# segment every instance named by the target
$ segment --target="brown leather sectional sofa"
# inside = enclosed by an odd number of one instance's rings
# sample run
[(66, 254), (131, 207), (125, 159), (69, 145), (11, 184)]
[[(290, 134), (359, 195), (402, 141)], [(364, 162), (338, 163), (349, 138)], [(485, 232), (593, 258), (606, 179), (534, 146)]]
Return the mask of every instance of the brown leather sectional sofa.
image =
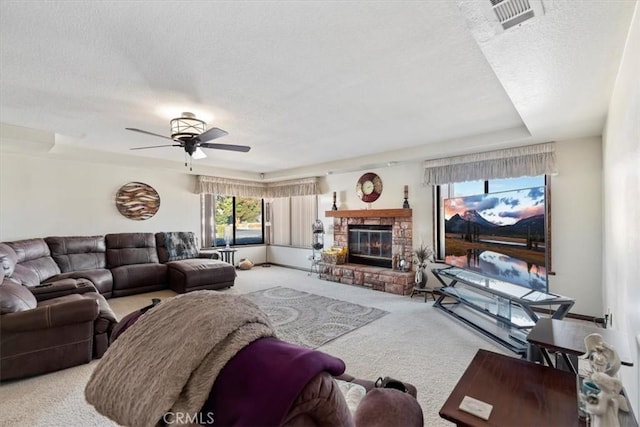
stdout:
[(74, 366), (102, 356), (108, 347), (111, 331), (117, 320), (105, 298), (122, 296), (170, 288), (181, 293), (197, 289), (219, 289), (233, 286), (236, 275), (235, 267), (221, 261), (202, 258), (170, 260), (164, 241), (166, 233), (119, 233), (102, 236), (76, 236), (39, 238), (0, 243), (0, 259), (2, 263), (2, 277), (0, 281), (0, 344), (1, 348), (0, 381), (34, 375)]

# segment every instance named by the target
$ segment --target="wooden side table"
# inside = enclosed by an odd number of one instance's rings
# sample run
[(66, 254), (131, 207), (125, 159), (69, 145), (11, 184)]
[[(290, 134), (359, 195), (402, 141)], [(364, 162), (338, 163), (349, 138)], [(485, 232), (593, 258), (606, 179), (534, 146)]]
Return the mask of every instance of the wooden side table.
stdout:
[(612, 346), (617, 352), (622, 364), (628, 366), (634, 366), (626, 337), (618, 331), (605, 329), (570, 321), (545, 318), (540, 318), (527, 337), (527, 341), (539, 348), (545, 360), (549, 366), (553, 366), (547, 350), (559, 352), (565, 363), (573, 373), (577, 373), (577, 367), (570, 361), (569, 356), (579, 356), (586, 353), (584, 338), (588, 335), (594, 333), (600, 334), (605, 342)]
[[(439, 412), (441, 417), (460, 426), (584, 426), (578, 415), (576, 378), (573, 374), (533, 363), (528, 361), (498, 354), (484, 350), (479, 350)], [(493, 409), (487, 421), (459, 409), (460, 404), (465, 395), (493, 405)]]
[[(554, 366), (548, 352), (552, 351), (559, 354), (568, 370), (574, 374), (578, 374), (578, 366), (573, 364), (570, 358), (575, 358), (586, 353), (584, 338), (588, 335), (594, 333), (600, 334), (605, 342), (612, 346), (618, 354), (622, 365), (633, 366), (633, 360), (626, 336), (620, 332), (596, 327), (581, 323), (563, 320), (540, 318), (527, 337), (527, 341), (538, 348), (549, 366)], [(623, 393), (629, 407), (629, 412), (619, 411), (617, 416), (621, 427), (639, 426), (627, 397), (623, 389)], [(559, 367), (558, 360), (555, 367)]]

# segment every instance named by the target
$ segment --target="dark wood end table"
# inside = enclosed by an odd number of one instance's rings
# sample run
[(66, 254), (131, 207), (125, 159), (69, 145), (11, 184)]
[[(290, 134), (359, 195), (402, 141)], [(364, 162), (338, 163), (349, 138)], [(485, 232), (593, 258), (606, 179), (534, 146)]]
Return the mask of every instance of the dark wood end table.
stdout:
[(573, 373), (577, 373), (577, 367), (573, 365), (568, 356), (579, 356), (586, 353), (584, 338), (588, 335), (594, 333), (600, 334), (605, 342), (612, 346), (616, 351), (623, 365), (633, 366), (632, 360), (627, 339), (623, 334), (617, 331), (599, 328), (574, 321), (540, 318), (527, 337), (527, 341), (539, 348), (545, 360), (549, 366), (553, 366), (549, 356), (548, 351), (558, 352), (566, 364)]
[[(439, 412), (441, 417), (460, 426), (584, 426), (584, 422), (579, 419), (577, 400), (576, 376), (571, 373), (540, 365), (524, 360), (506, 356), (484, 350), (479, 350)], [(485, 420), (458, 409), (464, 396), (469, 396), (494, 406), (489, 419)]]

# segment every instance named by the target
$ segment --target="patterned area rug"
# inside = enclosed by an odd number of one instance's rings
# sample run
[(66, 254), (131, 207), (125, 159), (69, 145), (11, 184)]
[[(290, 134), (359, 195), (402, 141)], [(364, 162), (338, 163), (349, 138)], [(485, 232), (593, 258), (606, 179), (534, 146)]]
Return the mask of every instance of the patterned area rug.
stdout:
[(310, 348), (316, 348), (332, 340), (361, 327), (389, 313), (376, 308), (368, 307), (283, 287), (272, 288), (243, 295), (255, 303), (267, 313), (280, 339)]

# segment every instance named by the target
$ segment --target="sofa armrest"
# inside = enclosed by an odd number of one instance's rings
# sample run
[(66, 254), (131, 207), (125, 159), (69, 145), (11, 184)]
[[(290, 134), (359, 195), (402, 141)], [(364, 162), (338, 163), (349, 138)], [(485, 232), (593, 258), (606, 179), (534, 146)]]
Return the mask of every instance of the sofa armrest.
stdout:
[(63, 301), (40, 306), (33, 309), (3, 315), (0, 324), (0, 329), (4, 332), (23, 332), (35, 330), (48, 329), (68, 325), (94, 321), (98, 317), (99, 311), (99, 307), (96, 300), (78, 295), (73, 295)]
[(30, 287), (28, 288), (38, 301), (43, 301), (62, 296), (73, 294), (80, 294), (88, 292), (98, 292), (89, 280), (83, 279), (79, 280), (70, 278), (65, 278)]

